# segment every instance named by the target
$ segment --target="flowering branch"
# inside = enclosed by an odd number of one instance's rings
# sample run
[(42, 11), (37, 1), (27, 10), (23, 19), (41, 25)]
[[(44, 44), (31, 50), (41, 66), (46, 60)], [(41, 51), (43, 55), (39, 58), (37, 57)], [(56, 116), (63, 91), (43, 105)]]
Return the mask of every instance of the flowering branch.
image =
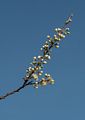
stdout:
[(41, 75), (42, 77), (43, 72), (43, 68), (46, 63), (47, 65), (48, 60), (52, 59), (51, 58), (51, 52), (53, 47), (58, 48), (59, 48), (59, 45), (63, 38), (65, 38), (66, 35), (70, 34), (69, 29), (67, 26), (69, 25), (70, 22), (71, 24), (72, 18), (73, 15), (70, 15), (68, 19), (65, 22), (64, 26), (61, 28), (55, 28), (54, 32), (55, 30), (55, 34), (54, 35), (51, 39), (50, 35), (47, 35), (47, 40), (40, 50), (42, 51), (42, 55), (37, 56), (33, 57), (33, 62), (32, 60), (31, 66), (26, 69), (26, 74), (23, 79), (23, 84), (21, 86), (10, 92), (8, 92), (4, 95), (0, 96), (0, 100), (4, 99), (9, 96), (16, 93), (16, 92), (20, 92), (19, 91), (27, 86), (33, 86), (34, 88), (38, 88), (40, 86), (45, 86), (49, 84), (54, 84), (54, 80), (50, 74), (46, 73), (45, 73), (44, 77), (43, 77), (40, 79), (39, 79)]

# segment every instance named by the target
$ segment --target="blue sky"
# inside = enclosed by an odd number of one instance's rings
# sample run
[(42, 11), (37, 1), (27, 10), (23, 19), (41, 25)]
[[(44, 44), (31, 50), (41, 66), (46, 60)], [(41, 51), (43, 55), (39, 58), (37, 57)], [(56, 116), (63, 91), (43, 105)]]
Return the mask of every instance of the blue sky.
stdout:
[(85, 5), (85, 1), (73, 0), (39, 0), (35, 1), (31, 0), (0, 0), (0, 93), (1, 95), (7, 91), (17, 87), (22, 83), (22, 79), (25, 74), (25, 71), (29, 64), (32, 60), (33, 56), (39, 55), (40, 48), (46, 39), (47, 34), (53, 34), (53, 29), (56, 27), (61, 27), (69, 14), (72, 12), (74, 13), (73, 21), (71, 27), (70, 26), (71, 35), (67, 36), (61, 44), (59, 49), (54, 49), (53, 52), (52, 58), (49, 62), (45, 67), (45, 71), (51, 74), (55, 80), (55, 85), (41, 88), (41, 87), (37, 90), (31, 87), (26, 88), (17, 94), (11, 96), (4, 100), (0, 101), (0, 118), (3, 120), (24, 120), (22, 119), (29, 120), (85, 120), (85, 62), (85, 35), (84, 31), (85, 21), (85, 15), (84, 11)]

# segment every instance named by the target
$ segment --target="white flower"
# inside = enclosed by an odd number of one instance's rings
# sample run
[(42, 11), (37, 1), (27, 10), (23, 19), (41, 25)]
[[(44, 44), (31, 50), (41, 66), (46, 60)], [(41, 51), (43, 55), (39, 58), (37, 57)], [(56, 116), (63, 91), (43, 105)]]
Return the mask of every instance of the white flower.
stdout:
[(67, 31), (69, 31), (69, 28), (64, 29)]
[(39, 71), (42, 73), (43, 73), (43, 71)]
[(34, 68), (32, 68), (32, 71), (34, 71)]
[(44, 45), (44, 48), (48, 48), (50, 46), (48, 45)]
[(31, 71), (32, 71), (32, 67), (29, 67), (28, 70)]
[(57, 37), (55, 34), (54, 36), (54, 41), (60, 41), (60, 37)]
[(26, 69), (26, 73), (30, 72), (28, 71), (30, 70)]
[(57, 32), (57, 30), (59, 29), (55, 28), (55, 32)]
[(47, 62), (48, 61), (43, 61), (43, 64), (46, 64)]
[(45, 76), (46, 77), (51, 77), (51, 75), (46, 73)]
[(43, 74), (39, 72), (38, 75), (41, 76)]
[(38, 83), (37, 80), (33, 86), (34, 88), (38, 88)]
[(56, 37), (55, 40), (60, 41), (61, 40), (60, 37)]
[(54, 46), (57, 48), (59, 48), (59, 45)]
[(48, 44), (48, 41), (44, 42), (47, 44)]
[(35, 65), (38, 63), (34, 61), (30, 64)]
[(41, 56), (38, 56), (38, 59), (41, 59)]
[(38, 68), (40, 71), (42, 69), (40, 65)]
[(35, 67), (36, 72), (38, 69), (39, 71), (39, 67)]
[(47, 74), (47, 77), (50, 77), (50, 74)]
[(61, 34), (62, 33), (58, 33), (58, 36), (61, 38), (65, 38), (65, 35)]
[(48, 55), (45, 55), (45, 58), (48, 58)]
[(44, 71), (40, 71), (38, 74), (41, 76), (43, 72)]
[(55, 81), (52, 79), (50, 81), (51, 84), (54, 84)]
[(47, 59), (48, 59), (52, 58), (48, 55), (45, 55), (46, 60)]
[(68, 34), (70, 34), (69, 30), (67, 33)]
[(41, 61), (43, 62), (44, 59), (42, 57)]
[(56, 30), (60, 31), (63, 29), (59, 28)]
[(50, 43), (52, 40), (49, 40)]
[(38, 80), (38, 75), (36, 74), (32, 74), (32, 77), (36, 80)]
[(48, 40), (50, 37), (50, 35), (47, 35)]
[(54, 35), (54, 39), (55, 38), (58, 36)]
[(60, 28), (55, 28), (55, 32), (59, 32), (63, 30)]
[(47, 80), (44, 79), (46, 78), (42, 78), (40, 82), (40, 85), (45, 86), (47, 85)]
[(35, 60), (37, 60), (36, 56), (32, 58)]
[(50, 55), (49, 57), (48, 55), (48, 59), (51, 59)]
[(26, 75), (27, 79), (29, 77), (29, 73), (27, 73)]
[(44, 48), (40, 48), (41, 52), (43, 49)]
[(48, 74), (46, 72), (45, 76), (46, 78)]
[(44, 48), (44, 44), (42, 47)]

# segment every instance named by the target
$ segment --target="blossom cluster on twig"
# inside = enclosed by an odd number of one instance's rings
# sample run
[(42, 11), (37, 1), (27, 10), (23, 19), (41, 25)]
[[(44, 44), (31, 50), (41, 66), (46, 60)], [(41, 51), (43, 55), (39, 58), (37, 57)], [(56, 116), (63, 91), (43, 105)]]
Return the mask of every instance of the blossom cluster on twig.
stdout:
[(53, 37), (52, 36), (52, 39), (50, 35), (47, 35), (47, 39), (45, 43), (40, 49), (42, 51), (42, 55), (36, 56), (33, 57), (33, 62), (32, 60), (31, 66), (26, 69), (26, 74), (24, 78), (24, 80), (26, 83), (31, 79), (33, 79), (33, 86), (34, 88), (38, 88), (38, 86), (44, 86), (48, 84), (54, 84), (54, 80), (50, 74), (46, 73), (45, 74), (43, 78), (41, 79), (39, 79), (39, 75), (40, 77), (43, 73), (43, 68), (45, 63), (46, 65), (49, 59), (50, 61), (51, 57), (51, 50), (53, 47), (58, 48), (59, 48), (60, 42), (61, 40), (65, 38), (66, 35), (70, 34), (69, 28), (66, 26), (72, 21), (71, 17), (72, 19), (72, 14), (65, 22), (64, 27), (60, 28), (56, 28), (54, 29), (55, 33)]
[[(54, 84), (55, 81), (54, 80), (50, 74), (46, 73), (44, 74), (43, 69), (44, 65), (48, 63), (48, 62), (51, 58), (51, 54), (52, 50), (53, 47), (58, 48), (59, 48), (60, 43), (62, 40), (63, 39), (64, 39), (66, 35), (70, 34), (69, 28), (67, 27), (72, 20), (72, 16), (74, 15), (71, 15), (65, 22), (64, 26), (61, 28), (56, 28), (54, 29), (55, 33), (53, 37), (52, 37), (49, 35), (47, 35), (47, 39), (43, 46), (39, 49), (42, 51), (42, 54), (38, 56), (34, 56), (30, 66), (26, 69), (26, 73), (23, 79), (24, 80), (22, 84), (22, 85), (11, 91), (6, 93), (5, 95), (0, 96), (0, 100), (4, 99), (9, 96), (16, 93), (16, 92), (20, 92), (19, 91), (27, 86), (33, 86), (34, 88), (38, 88), (40, 86), (45, 86), (49, 84)], [(45, 76), (41, 78), (40, 76), (44, 75), (43, 76)]]

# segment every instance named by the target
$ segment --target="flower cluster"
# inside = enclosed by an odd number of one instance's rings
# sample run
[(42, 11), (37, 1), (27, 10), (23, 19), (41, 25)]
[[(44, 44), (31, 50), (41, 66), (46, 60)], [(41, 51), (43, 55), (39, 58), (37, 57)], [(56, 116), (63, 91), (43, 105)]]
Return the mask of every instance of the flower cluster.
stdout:
[(38, 88), (38, 86), (46, 86), (48, 84), (54, 84), (54, 80), (52, 79), (51, 75), (46, 73), (45, 75), (46, 76), (42, 78), (39, 82), (37, 80), (33, 85), (34, 88)]
[(47, 35), (47, 41), (45, 43), (40, 49), (42, 51), (42, 55), (36, 56), (33, 57), (33, 60), (30, 67), (27, 68), (25, 78), (24, 76), (24, 81), (28, 81), (32, 79), (33, 79), (33, 86), (34, 88), (38, 88), (38, 86), (44, 86), (48, 84), (54, 84), (54, 80), (52, 78), (50, 74), (45, 73), (44, 77), (40, 79), (39, 78), (43, 73), (43, 68), (45, 63), (46, 65), (49, 59), (50, 61), (51, 57), (51, 50), (53, 47), (58, 48), (59, 48), (60, 42), (63, 38), (65, 38), (66, 35), (70, 34), (69, 29), (70, 28), (66, 27), (67, 24), (72, 21), (70, 16), (67, 21), (65, 23), (64, 27), (60, 28), (56, 28), (54, 29), (55, 33), (53, 37), (52, 36), (52, 39), (50, 35)]

